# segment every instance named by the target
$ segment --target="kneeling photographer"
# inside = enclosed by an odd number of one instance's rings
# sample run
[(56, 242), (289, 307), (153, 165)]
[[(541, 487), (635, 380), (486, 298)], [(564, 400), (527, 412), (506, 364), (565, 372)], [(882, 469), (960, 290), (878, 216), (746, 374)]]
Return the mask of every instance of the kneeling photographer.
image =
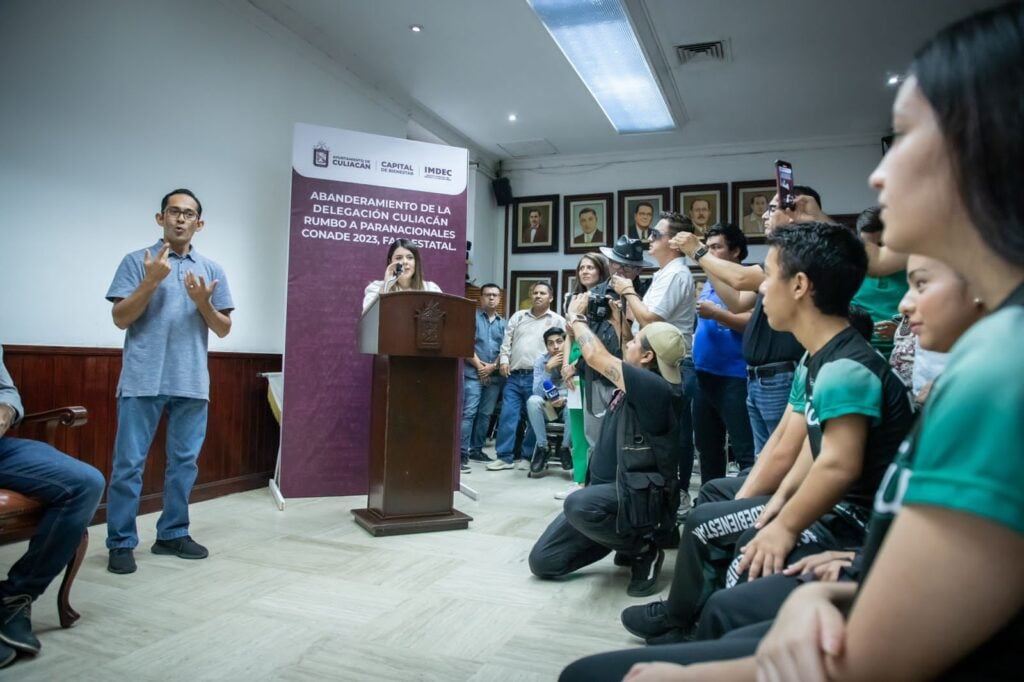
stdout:
[(665, 554), (659, 547), (674, 528), (679, 496), (678, 462), (679, 440), (678, 431), (682, 408), (679, 363), (688, 350), (678, 329), (664, 322), (650, 323), (625, 345), (622, 359), (612, 356), (591, 329), (589, 293), (576, 294), (567, 309), (570, 325), (588, 366), (615, 386), (590, 464), (590, 485), (566, 498), (564, 509), (536, 543), (529, 557), (531, 571), (540, 578), (558, 578), (595, 562), (615, 550), (617, 563), (632, 568), (627, 593), (633, 597), (653, 593)]
[(676, 328), (682, 336), (687, 350), (682, 366), (684, 411), (680, 428), (681, 447), (678, 479), (684, 484), (679, 511), (681, 521), (691, 507), (687, 489), (693, 469), (694, 453), (691, 406), (691, 400), (696, 394), (696, 383), (690, 351), (696, 321), (695, 288), (692, 274), (686, 263), (682, 252), (671, 246), (670, 241), (675, 235), (684, 232), (694, 233), (694, 225), (689, 219), (674, 212), (662, 212), (656, 226), (650, 230), (650, 254), (657, 262), (659, 268), (653, 276), (650, 286), (641, 299), (631, 280), (620, 276), (611, 276), (609, 284), (624, 300), (635, 322), (634, 333), (655, 322), (666, 322)]

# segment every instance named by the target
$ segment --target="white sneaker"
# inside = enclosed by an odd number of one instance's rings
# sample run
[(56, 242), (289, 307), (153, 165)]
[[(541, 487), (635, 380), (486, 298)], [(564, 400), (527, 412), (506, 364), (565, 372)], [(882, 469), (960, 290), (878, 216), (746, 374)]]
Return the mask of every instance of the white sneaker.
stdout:
[(566, 490), (559, 491), (554, 494), (554, 499), (560, 500), (564, 500), (570, 495), (579, 490), (583, 489), (583, 486), (577, 483), (573, 483)]
[(520, 470), (529, 470), (530, 466), (530, 461), (523, 458), (521, 458), (515, 461), (516, 468)]
[(680, 524), (684, 522), (692, 509), (692, 502), (688, 491), (681, 494), (680, 499), (680, 503), (677, 514), (677, 520)]
[(514, 469), (514, 464), (500, 459), (498, 459), (493, 461), (486, 465), (486, 470), (491, 471), (497, 471), (509, 469)]

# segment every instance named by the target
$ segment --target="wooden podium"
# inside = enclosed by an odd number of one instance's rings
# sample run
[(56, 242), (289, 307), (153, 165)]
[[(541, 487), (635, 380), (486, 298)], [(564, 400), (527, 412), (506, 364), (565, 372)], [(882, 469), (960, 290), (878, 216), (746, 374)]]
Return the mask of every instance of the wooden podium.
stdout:
[(359, 326), (360, 352), (374, 354), (372, 386), (368, 508), (352, 510), (356, 522), (374, 536), (392, 535), (468, 528), (471, 517), (453, 509), (453, 487), (457, 485), (454, 468), (458, 430), (458, 380), (463, 359), (474, 354), (476, 303), (458, 296), (422, 291), (405, 291), (384, 295), (364, 313)]

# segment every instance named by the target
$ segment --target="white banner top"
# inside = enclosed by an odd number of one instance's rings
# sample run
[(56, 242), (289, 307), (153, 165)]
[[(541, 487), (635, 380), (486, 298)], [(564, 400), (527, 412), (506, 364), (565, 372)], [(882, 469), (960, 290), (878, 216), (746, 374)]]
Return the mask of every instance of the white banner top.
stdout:
[(467, 149), (416, 141), (400, 140), (385, 136), (343, 130), (296, 122), (293, 151), (293, 169), (305, 177), (458, 196), (467, 189), (468, 154)]

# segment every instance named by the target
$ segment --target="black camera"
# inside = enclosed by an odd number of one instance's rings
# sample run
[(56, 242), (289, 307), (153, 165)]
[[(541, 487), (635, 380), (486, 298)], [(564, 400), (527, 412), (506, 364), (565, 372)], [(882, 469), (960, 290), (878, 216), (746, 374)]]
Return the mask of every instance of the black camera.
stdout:
[(609, 282), (606, 280), (589, 289), (588, 296), (587, 316), (590, 324), (595, 326), (601, 322), (607, 320), (610, 314), (610, 301), (616, 301), (620, 300), (620, 295), (613, 288), (609, 286)]

